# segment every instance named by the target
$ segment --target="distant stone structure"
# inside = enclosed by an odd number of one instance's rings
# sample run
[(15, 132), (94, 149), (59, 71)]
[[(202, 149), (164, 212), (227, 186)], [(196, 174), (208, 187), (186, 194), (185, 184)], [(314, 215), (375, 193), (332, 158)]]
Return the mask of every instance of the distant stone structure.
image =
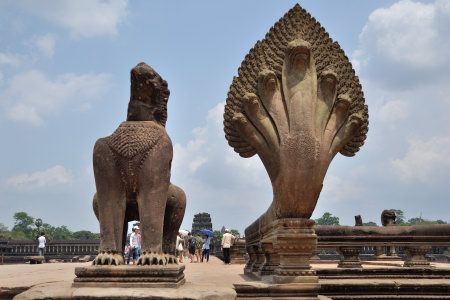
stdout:
[[(333, 42), (329, 35), (313, 17), (297, 4), (271, 28), (263, 40), (257, 42), (245, 58), (238, 70), (238, 76), (234, 77), (227, 96), (224, 117), (224, 132), (229, 144), (240, 156), (246, 158), (258, 154), (266, 169), (273, 186), (273, 201), (267, 211), (245, 229), (246, 245), (250, 259), (245, 268), (245, 273), (260, 276), (271, 276), (271, 284), (295, 284), (289, 290), (298, 289), (299, 294), (317, 295), (318, 279), (308, 260), (315, 252), (317, 240), (314, 230), (314, 221), (310, 219), (322, 189), (324, 177), (331, 162), (337, 153), (353, 157), (364, 143), (368, 129), (368, 109), (364, 102), (362, 88), (349, 60), (337, 42)], [(261, 288), (241, 286), (236, 288), (239, 297), (252, 297), (261, 294)], [(280, 297), (287, 297), (288, 289), (277, 289)]]
[(193, 235), (198, 234), (201, 229), (207, 229), (212, 231), (212, 226), (211, 217), (209, 213), (203, 212), (201, 213), (195, 214), (193, 220), (191, 232)]

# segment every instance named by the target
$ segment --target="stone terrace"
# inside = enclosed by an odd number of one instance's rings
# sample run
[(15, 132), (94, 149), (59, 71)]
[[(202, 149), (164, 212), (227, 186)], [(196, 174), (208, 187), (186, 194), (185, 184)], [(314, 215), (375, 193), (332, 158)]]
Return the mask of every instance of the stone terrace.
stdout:
[[(115, 288), (72, 288), (71, 285), (73, 280), (75, 267), (90, 265), (87, 263), (50, 263), (39, 265), (20, 264), (12, 265), (0, 265), (0, 299), (11, 299), (14, 295), (19, 294), (13, 299), (60, 299), (70, 297), (81, 299), (93, 299), (100, 297), (123, 299), (131, 298), (164, 299), (234, 299), (236, 294), (233, 288), (233, 283), (242, 283), (249, 279), (243, 275), (243, 264), (225, 265), (217, 258), (211, 256), (210, 263), (185, 263), (186, 267), (185, 272), (187, 283), (178, 289), (165, 289), (159, 288), (151, 289), (127, 288), (123, 289)], [(354, 284), (367, 284), (367, 280), (372, 284), (395, 284), (393, 279), (330, 279), (320, 279), (321, 285), (346, 283), (350, 282)], [(373, 262), (369, 264), (363, 264), (363, 269), (370, 269), (383, 267), (387, 268), (386, 264), (392, 264), (393, 268), (401, 262), (384, 262), (381, 266)], [(430, 279), (396, 279), (395, 283), (409, 283), (420, 285)], [(335, 269), (338, 263), (312, 264), (316, 270)], [(446, 269), (450, 271), (450, 264), (432, 263), (434, 269)], [(435, 284), (450, 285), (450, 279), (446, 278), (434, 279)]]

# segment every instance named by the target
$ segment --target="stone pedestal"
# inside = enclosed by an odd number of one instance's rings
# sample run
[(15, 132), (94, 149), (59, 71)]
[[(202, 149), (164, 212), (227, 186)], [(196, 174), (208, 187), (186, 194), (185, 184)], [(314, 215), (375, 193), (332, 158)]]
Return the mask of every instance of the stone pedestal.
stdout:
[(341, 257), (340, 261), (338, 264), (338, 268), (362, 268), (362, 265), (360, 259), (359, 260), (359, 255), (361, 251), (361, 247), (355, 246), (343, 246), (338, 248), (338, 252), (340, 253)]
[(275, 221), (274, 228), (275, 249), (279, 256), (279, 265), (275, 270), (273, 278), (273, 283), (293, 283), (318, 284), (318, 278), (314, 270), (311, 269), (310, 263), (310, 259), (314, 254), (317, 247), (317, 237), (313, 228), (315, 221), (308, 219), (281, 219)]
[(256, 260), (252, 267), (251, 271), (254, 275), (258, 275), (261, 268), (265, 262), (265, 256), (260, 245), (256, 246), (254, 246), (254, 248)]
[(147, 266), (136, 266), (122, 265), (120, 266), (97, 266), (79, 267), (75, 269), (75, 273), (76, 277), (73, 283), (73, 287), (123, 287), (125, 288), (130, 287), (140, 288), (144, 287), (171, 288), (176, 288), (185, 283), (184, 273), (185, 265)]
[(248, 275), (252, 273), (253, 265), (256, 261), (256, 254), (254, 246), (250, 245), (248, 246), (247, 244), (246, 248), (247, 254), (248, 252), (249, 259), (246, 264), (244, 268), (244, 274)]
[(265, 261), (260, 270), (259, 275), (262, 276), (269, 276), (274, 274), (275, 270), (279, 265), (280, 260), (279, 258), (279, 254), (277, 253), (276, 252), (274, 248), (274, 244), (270, 242), (265, 242), (260, 245), (265, 256)]
[[(315, 221), (307, 219), (280, 219), (275, 221), (270, 225), (271, 229), (262, 239), (259, 244), (248, 247), (250, 258), (254, 257), (255, 263), (252, 264), (252, 270), (259, 269), (258, 277), (263, 280), (234, 285), (238, 299), (274, 299), (278, 298), (285, 299), (318, 299), (318, 293), (320, 286), (315, 271), (311, 269), (309, 261), (310, 257), (314, 255), (317, 244), (317, 237), (313, 228)], [(249, 267), (246, 267), (246, 274), (248, 274)], [(264, 255), (262, 261), (260, 253)]]
[(404, 249), (406, 256), (405, 262), (404, 263), (404, 267), (430, 267), (430, 262), (426, 260), (425, 255), (430, 252), (431, 248), (431, 246), (406, 246)]

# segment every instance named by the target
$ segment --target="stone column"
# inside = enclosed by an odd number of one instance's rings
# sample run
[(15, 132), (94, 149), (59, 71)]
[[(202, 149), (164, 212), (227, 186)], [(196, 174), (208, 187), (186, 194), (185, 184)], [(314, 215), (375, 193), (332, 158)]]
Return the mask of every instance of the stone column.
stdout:
[(430, 262), (426, 260), (425, 255), (430, 252), (431, 248), (431, 246), (405, 246), (404, 250), (406, 257), (404, 264), (404, 267), (430, 267)]
[(244, 268), (244, 274), (251, 274), (252, 272), (253, 266), (256, 261), (256, 252), (253, 245), (246, 245), (246, 250), (248, 254), (249, 258)]
[(315, 271), (311, 269), (310, 263), (310, 259), (314, 254), (317, 247), (317, 237), (313, 227), (315, 223), (313, 220), (296, 218), (297, 219), (281, 219), (274, 221), (273, 231), (274, 229), (275, 250), (279, 255), (279, 265), (275, 270), (273, 278), (273, 283), (297, 283), (306, 284), (305, 288), (311, 291), (318, 290), (318, 278)]
[(279, 256), (279, 254), (275, 251), (273, 242), (262, 242), (261, 245), (262, 250), (265, 256), (265, 261), (260, 270), (259, 275), (262, 276), (273, 275), (275, 270), (279, 265), (280, 261)]
[(359, 258), (359, 255), (361, 251), (361, 246), (340, 246), (342, 247), (338, 247), (338, 251), (340, 254), (341, 258), (339, 263), (338, 264), (338, 268), (362, 268), (362, 266), (361, 262)]
[(261, 268), (265, 262), (265, 255), (261, 247), (261, 245), (255, 245), (254, 248), (255, 250), (256, 260), (252, 267), (252, 272), (258, 274)]

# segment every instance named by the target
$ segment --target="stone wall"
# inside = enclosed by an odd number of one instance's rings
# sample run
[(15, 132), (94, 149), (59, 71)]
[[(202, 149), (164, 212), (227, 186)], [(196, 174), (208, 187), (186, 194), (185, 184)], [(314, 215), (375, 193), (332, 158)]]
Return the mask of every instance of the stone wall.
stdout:
[[(47, 242), (45, 251), (45, 255), (46, 260), (53, 259), (69, 260), (75, 256), (96, 255), (99, 247), (99, 240), (56, 240)], [(37, 255), (38, 251), (38, 245), (36, 241), (32, 240), (0, 240), (0, 244), (2, 245), (4, 250), (2, 251), (4, 263), (23, 262), (25, 256), (30, 256)]]

